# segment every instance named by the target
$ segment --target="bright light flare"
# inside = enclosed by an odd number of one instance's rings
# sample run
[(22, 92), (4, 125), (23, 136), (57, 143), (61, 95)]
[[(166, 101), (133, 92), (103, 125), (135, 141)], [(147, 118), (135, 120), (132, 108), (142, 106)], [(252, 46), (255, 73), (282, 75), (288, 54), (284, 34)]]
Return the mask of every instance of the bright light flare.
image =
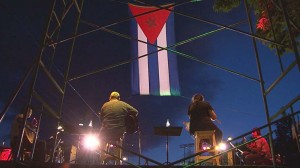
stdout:
[(166, 126), (167, 127), (171, 126), (170, 125), (169, 119), (167, 119)]
[(211, 148), (208, 146), (204, 146), (203, 145), (202, 150), (209, 150)]
[(227, 149), (227, 145), (224, 143), (222, 142), (216, 146), (216, 150), (223, 151)]
[(57, 128), (57, 130), (63, 130), (63, 128), (60, 124)]
[(201, 149), (203, 150), (207, 150), (211, 149), (211, 145), (210, 144), (206, 142), (202, 142), (201, 145)]
[(97, 136), (95, 135), (89, 134), (85, 136), (83, 142), (83, 144), (86, 149), (93, 150), (97, 149), (100, 144), (100, 143)]

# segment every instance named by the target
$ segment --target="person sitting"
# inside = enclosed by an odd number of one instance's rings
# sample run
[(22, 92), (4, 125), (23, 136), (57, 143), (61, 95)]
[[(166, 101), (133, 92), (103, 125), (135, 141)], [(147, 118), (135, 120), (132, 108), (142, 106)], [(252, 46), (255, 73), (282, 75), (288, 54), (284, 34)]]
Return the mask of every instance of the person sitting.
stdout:
[[(34, 161), (43, 162), (45, 161), (46, 143), (45, 141), (41, 139), (37, 139), (38, 129), (39, 125), (39, 121), (34, 117), (32, 117), (32, 113), (33, 113), (32, 107), (28, 107), (24, 115), (24, 113), (20, 113), (16, 115), (12, 123), (10, 135), (11, 136), (10, 143), (12, 150), (12, 156), (13, 160), (18, 161)], [(20, 139), (22, 134), (24, 123), (25, 123), (23, 138), (22, 140)], [(18, 153), (19, 150), (19, 155)]]
[(32, 108), (28, 107), (28, 108), (25, 115), (28, 116), (26, 117), (25, 118), (24, 114), (21, 113), (16, 115), (13, 121), (11, 128), (10, 137), (11, 135), (10, 143), (12, 150), (12, 157), (15, 161), (17, 158), (18, 151), (19, 149), (19, 145), (23, 145), (20, 147), (20, 151), (19, 156), (21, 160), (24, 160), (30, 156), (26, 156), (26, 158), (24, 158), (24, 149), (30, 149), (33, 143), (34, 137), (33, 133), (29, 130), (31, 127), (32, 126), (28, 123), (25, 124), (28, 126), (25, 126), (23, 139), (23, 143), (21, 144), (19, 144), (20, 139), (22, 132), (23, 125), (22, 124), (24, 123), (24, 119), (28, 118), (29, 119), (31, 117), (32, 113)]
[[(126, 118), (129, 114), (137, 116), (138, 114), (138, 110), (123, 101), (120, 100), (120, 94), (117, 92), (113, 92), (110, 94), (109, 101), (105, 103), (104, 103), (99, 114), (101, 123), (100, 134), (102, 140), (108, 144), (111, 142), (115, 143), (120, 146), (122, 146), (123, 136), (126, 131)], [(116, 149), (114, 153), (115, 153), (120, 159), (122, 155), (122, 151), (120, 149)], [(118, 161), (117, 164), (120, 164), (120, 161)]]
[(187, 126), (191, 135), (194, 135), (195, 131), (206, 131), (215, 130), (216, 138), (217, 143), (220, 143), (222, 139), (222, 131), (212, 122), (217, 119), (217, 115), (212, 107), (208, 102), (204, 101), (204, 97), (202, 94), (196, 93), (192, 98), (192, 102), (189, 106), (188, 109), (188, 115), (190, 119), (190, 121), (189, 126)]
[(249, 144), (246, 144), (246, 149), (247, 147), (248, 151), (244, 151), (245, 163), (247, 165), (271, 165), (272, 163), (272, 159), (269, 145), (266, 139), (263, 137), (261, 135), (260, 129), (256, 128), (254, 128), (252, 133), (252, 137), (256, 139), (256, 138), (260, 138)]

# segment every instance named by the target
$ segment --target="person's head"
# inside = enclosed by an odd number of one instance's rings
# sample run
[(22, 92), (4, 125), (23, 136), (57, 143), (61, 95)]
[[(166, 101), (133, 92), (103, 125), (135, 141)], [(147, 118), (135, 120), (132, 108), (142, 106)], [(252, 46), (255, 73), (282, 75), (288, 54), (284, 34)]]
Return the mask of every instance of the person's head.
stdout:
[(204, 96), (202, 94), (198, 93), (196, 93), (192, 98), (192, 102), (199, 101), (204, 101)]
[(114, 91), (110, 94), (109, 100), (115, 99), (120, 100), (120, 94), (118, 92)]
[(261, 135), (260, 129), (258, 128), (254, 128), (252, 132), (252, 136), (255, 137), (257, 137)]

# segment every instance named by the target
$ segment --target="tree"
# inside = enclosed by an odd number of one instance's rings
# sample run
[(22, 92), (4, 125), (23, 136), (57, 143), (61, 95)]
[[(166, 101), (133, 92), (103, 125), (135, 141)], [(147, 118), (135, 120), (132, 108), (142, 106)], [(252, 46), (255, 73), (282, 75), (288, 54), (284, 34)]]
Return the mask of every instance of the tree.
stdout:
[[(287, 52), (293, 52), (293, 47), (289, 35), (289, 31), (286, 23), (282, 8), (279, 1), (271, 0), (247, 0), (248, 5), (253, 9), (256, 20), (256, 30), (255, 34), (260, 37), (274, 41), (278, 43), (282, 44), (282, 46), (269, 42), (264, 41), (262, 42), (272, 50), (276, 49), (278, 52), (276, 53), (280, 56)], [(300, 33), (300, 0), (283, 0), (285, 5), (285, 9), (287, 13), (289, 20), (291, 24), (291, 31), (296, 41), (297, 48), (300, 49), (300, 43), (299, 39)], [(213, 8), (215, 12), (228, 12), (237, 7), (241, 5), (240, 0), (215, 0)]]
[(276, 138), (274, 140), (274, 152), (275, 154), (279, 154), (281, 155), (281, 159), (283, 163), (283, 164), (287, 165), (292, 166), (296, 164), (299, 164), (299, 159), (297, 159), (299, 156), (298, 150), (296, 142), (292, 137), (292, 129), (291, 131), (292, 124), (292, 120), (290, 117), (280, 121), (275, 124), (277, 129), (275, 131)]

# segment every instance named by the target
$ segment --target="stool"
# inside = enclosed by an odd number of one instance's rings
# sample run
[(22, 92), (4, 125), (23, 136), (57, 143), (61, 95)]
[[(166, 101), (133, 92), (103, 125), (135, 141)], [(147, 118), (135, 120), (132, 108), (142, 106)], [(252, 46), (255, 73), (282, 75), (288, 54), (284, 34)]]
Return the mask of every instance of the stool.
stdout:
[[(215, 134), (215, 130), (210, 130), (212, 131), (195, 131), (194, 135), (195, 139), (194, 145), (195, 147), (195, 153), (197, 153), (204, 150), (213, 148), (217, 145), (216, 142)], [(209, 155), (203, 156), (196, 156), (195, 159), (195, 163), (197, 163), (208, 158), (212, 157), (212, 156), (217, 154), (217, 151), (213, 150), (212, 149), (209, 153)], [(220, 165), (219, 156), (218, 156), (206, 161), (207, 162), (212, 162), (212, 164), (216, 165)], [(202, 149), (202, 147), (205, 148), (207, 149)]]
[(31, 161), (31, 154), (32, 152), (28, 150), (24, 149), (22, 158), (20, 159), (23, 161)]
[[(121, 165), (123, 161), (119, 160), (122, 158), (122, 149), (119, 148), (113, 145), (114, 144), (118, 144), (116, 145), (122, 146), (123, 142), (123, 138), (118, 138), (120, 139), (112, 139), (105, 143), (105, 151), (110, 153), (114, 155), (115, 157), (111, 156), (108, 154), (102, 154), (104, 155), (101, 159), (105, 165), (110, 163), (108, 162), (112, 161), (113, 163), (113, 165)], [(115, 158), (116, 156), (117, 158)]]

